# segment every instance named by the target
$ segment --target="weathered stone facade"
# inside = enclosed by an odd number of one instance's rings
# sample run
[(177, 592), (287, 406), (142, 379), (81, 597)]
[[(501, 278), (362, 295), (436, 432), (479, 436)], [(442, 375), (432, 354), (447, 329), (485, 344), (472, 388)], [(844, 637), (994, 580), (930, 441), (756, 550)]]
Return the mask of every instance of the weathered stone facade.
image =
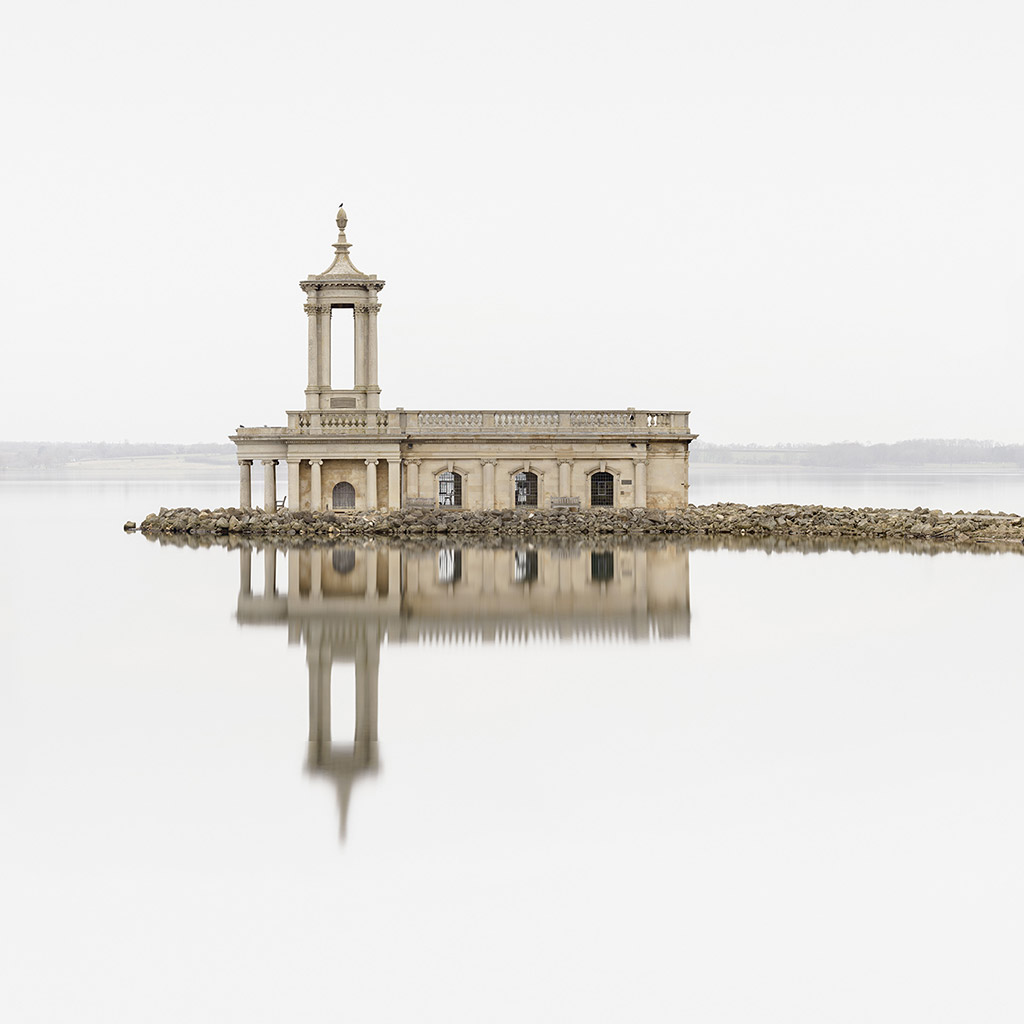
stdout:
[[(263, 464), (265, 509), (276, 508), (278, 467), (287, 467), (287, 508), (324, 510), (333, 508), (396, 509), (416, 504), (482, 509), (565, 506), (676, 509), (688, 505), (688, 446), (697, 435), (689, 431), (689, 412), (642, 410), (382, 410), (379, 406), (377, 317), (382, 305), (377, 300), (385, 282), (354, 268), (345, 233), (347, 214), (339, 209), (335, 259), (325, 272), (302, 280), (308, 324), (308, 379), (305, 409), (288, 412), (287, 427), (239, 428), (231, 439), (237, 446), (240, 469), (240, 507), (252, 507), (251, 466)], [(335, 312), (352, 310), (354, 380), (351, 389), (334, 389), (331, 382), (331, 346)]]

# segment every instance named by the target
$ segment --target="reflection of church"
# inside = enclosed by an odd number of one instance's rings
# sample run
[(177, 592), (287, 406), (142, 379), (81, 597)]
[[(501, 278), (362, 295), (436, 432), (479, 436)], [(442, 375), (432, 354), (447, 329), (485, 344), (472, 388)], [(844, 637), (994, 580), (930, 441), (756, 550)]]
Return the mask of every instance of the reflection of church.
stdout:
[[(344, 837), (351, 789), (358, 778), (378, 770), (377, 707), (379, 657), (381, 642), (412, 643), (437, 640), (522, 641), (529, 639), (610, 638), (634, 641), (688, 637), (690, 620), (688, 552), (679, 545), (598, 551), (550, 548), (414, 550), (389, 547), (287, 549), (287, 588), (282, 594), (277, 587), (278, 549), (263, 547), (263, 594), (253, 595), (252, 572), (253, 548), (241, 547), (237, 619), (243, 625), (286, 624), (289, 642), (305, 644), (309, 679), (309, 771), (332, 779), (336, 787)], [(331, 674), (334, 663), (355, 666), (355, 723), (352, 743), (336, 744), (331, 736)]]

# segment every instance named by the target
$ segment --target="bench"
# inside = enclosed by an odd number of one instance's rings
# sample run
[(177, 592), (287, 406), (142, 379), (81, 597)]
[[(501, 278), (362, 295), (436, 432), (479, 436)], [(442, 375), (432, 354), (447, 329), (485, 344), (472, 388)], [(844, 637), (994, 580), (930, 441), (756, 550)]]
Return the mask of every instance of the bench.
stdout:
[(577, 508), (581, 507), (581, 497), (576, 497), (561, 496), (550, 498), (550, 508)]

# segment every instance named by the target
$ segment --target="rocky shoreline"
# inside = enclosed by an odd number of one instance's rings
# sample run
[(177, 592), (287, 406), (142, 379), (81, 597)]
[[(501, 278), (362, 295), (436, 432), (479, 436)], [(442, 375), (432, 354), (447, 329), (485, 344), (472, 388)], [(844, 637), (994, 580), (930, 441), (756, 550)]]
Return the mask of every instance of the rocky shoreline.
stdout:
[(164, 508), (147, 516), (140, 524), (125, 522), (124, 530), (148, 535), (231, 536), (263, 538), (281, 543), (332, 542), (347, 538), (418, 539), (453, 536), (473, 541), (500, 538), (574, 537), (579, 539), (667, 536), (673, 535), (812, 538), (856, 538), (882, 541), (915, 540), (951, 545), (1024, 543), (1024, 520), (1020, 515), (986, 510), (952, 513), (922, 508), (913, 509), (837, 508), (783, 504), (752, 506), (722, 503), (669, 511), (646, 509), (530, 509), (473, 511), (458, 509), (418, 509), (330, 512), (220, 508), (216, 509)]

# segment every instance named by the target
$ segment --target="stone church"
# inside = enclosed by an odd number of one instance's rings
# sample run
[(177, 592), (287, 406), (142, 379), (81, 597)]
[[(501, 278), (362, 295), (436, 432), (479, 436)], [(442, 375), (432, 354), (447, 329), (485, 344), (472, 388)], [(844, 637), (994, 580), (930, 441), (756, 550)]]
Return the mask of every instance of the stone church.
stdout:
[[(671, 509), (687, 505), (689, 444), (697, 436), (689, 431), (689, 412), (629, 408), (614, 410), (447, 410), (381, 409), (378, 379), (378, 318), (383, 280), (355, 268), (346, 236), (347, 214), (339, 208), (334, 260), (325, 271), (301, 281), (308, 324), (308, 378), (304, 409), (287, 412), (287, 427), (240, 427), (231, 438), (238, 450), (241, 507), (252, 507), (252, 464), (263, 464), (265, 509), (277, 508), (277, 467), (286, 465), (288, 509), (395, 509), (412, 506), (441, 506), (486, 509), (607, 506)], [(332, 334), (346, 322), (352, 325), (355, 377), (351, 387), (339, 389), (332, 385)]]

